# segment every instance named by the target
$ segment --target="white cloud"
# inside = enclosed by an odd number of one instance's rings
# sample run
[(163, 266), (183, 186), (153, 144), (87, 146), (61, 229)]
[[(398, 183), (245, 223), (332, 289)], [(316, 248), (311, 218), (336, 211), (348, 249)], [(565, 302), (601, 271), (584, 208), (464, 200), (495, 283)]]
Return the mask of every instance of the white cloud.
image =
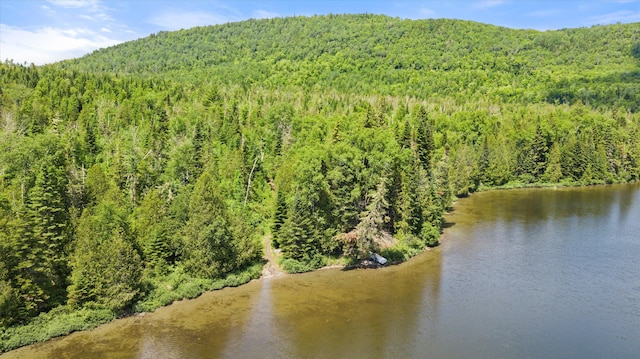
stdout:
[(103, 27), (101, 29), (102, 32), (110, 33), (112, 32), (109, 28)]
[(640, 11), (621, 10), (616, 12), (590, 17), (592, 23), (601, 24), (610, 24), (618, 22), (624, 22), (622, 23), (632, 22), (636, 22), (640, 21)]
[(110, 46), (120, 43), (121, 41), (106, 37), (86, 28), (63, 29), (52, 27), (44, 27), (33, 30), (28, 30), (0, 23), (0, 32), (2, 36), (0, 40), (0, 60), (11, 59), (19, 63), (25, 62), (40, 65), (70, 58), (79, 57), (96, 49)]
[(546, 10), (540, 10), (528, 13), (526, 16), (533, 17), (548, 17), (558, 15), (562, 13), (562, 11), (557, 9), (550, 9)]
[(474, 7), (479, 8), (490, 8), (498, 6), (503, 4), (507, 2), (508, 1), (502, 0), (484, 0), (474, 4)]
[(435, 15), (435, 11), (431, 9), (427, 8), (421, 8), (420, 10), (420, 14), (427, 17)]
[(109, 15), (105, 12), (99, 12), (95, 15), (95, 19), (96, 18), (103, 21), (114, 21), (114, 19)]
[[(100, 20), (105, 21), (111, 21), (115, 20), (107, 13), (112, 10), (106, 7), (98, 0), (47, 0), (47, 2), (59, 8), (67, 9), (67, 11), (75, 11), (79, 12), (82, 11), (86, 13), (77, 14), (79, 17), (87, 20), (94, 21)], [(91, 14), (89, 16), (86, 12)]]
[(253, 16), (252, 17), (256, 19), (266, 19), (280, 17), (280, 15), (278, 13), (266, 11), (267, 10), (257, 10), (253, 12)]
[(46, 0), (50, 3), (60, 7), (67, 8), (97, 8), (100, 2), (97, 0)]
[(212, 13), (203, 12), (175, 11), (166, 11), (147, 20), (148, 23), (158, 26), (167, 30), (173, 30), (186, 29), (197, 26), (202, 26), (220, 24), (239, 20), (233, 17)]

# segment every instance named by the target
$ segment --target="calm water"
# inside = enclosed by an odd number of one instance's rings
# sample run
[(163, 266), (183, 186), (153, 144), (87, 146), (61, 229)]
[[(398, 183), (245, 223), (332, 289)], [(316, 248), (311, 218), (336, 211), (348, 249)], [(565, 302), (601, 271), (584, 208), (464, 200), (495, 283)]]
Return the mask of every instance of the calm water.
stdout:
[(557, 189), (517, 190), (480, 193), (458, 202), (449, 217), (443, 245), (401, 265), (382, 269), (345, 271), (334, 269), (257, 281), (241, 287), (206, 294), (195, 300), (179, 302), (150, 314), (116, 321), (92, 331), (79, 333), (9, 353), (7, 357), (44, 358), (462, 358), (640, 358), (640, 184), (580, 189)]

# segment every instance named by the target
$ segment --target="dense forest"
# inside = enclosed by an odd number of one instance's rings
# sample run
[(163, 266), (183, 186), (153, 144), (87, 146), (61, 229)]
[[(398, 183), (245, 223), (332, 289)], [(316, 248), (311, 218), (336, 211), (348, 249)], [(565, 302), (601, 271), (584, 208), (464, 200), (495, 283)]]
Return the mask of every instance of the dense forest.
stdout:
[(71, 60), (40, 67), (5, 62), (0, 65), (0, 316), (2, 351), (132, 312), (149, 310), (210, 289), (239, 284), (260, 276), (264, 246), (279, 248), (280, 267), (289, 272), (308, 271), (330, 263), (354, 263), (376, 251), (393, 260), (403, 260), (438, 242), (444, 214), (455, 198), (486, 188), (552, 184), (599, 184), (640, 180), (640, 23), (552, 31), (516, 30), (458, 20), (402, 20), (376, 15), (341, 15), (258, 20), (156, 34)]

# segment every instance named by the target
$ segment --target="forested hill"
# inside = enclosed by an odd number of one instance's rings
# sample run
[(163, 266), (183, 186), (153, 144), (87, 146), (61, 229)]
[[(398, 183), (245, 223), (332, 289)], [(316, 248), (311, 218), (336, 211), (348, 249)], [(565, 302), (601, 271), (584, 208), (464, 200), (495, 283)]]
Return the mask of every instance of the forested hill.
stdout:
[(207, 80), (275, 87), (295, 85), (317, 90), (331, 88), (339, 91), (366, 94), (412, 95), (421, 97), (448, 96), (464, 99), (484, 97), (512, 102), (529, 102), (573, 103), (580, 99), (584, 104), (603, 105), (615, 104), (637, 111), (640, 101), (640, 23), (615, 25), (553, 31), (517, 30), (461, 20), (401, 20), (379, 15), (332, 15), (326, 16), (280, 18), (265, 20), (255, 20), (155, 34), (146, 38), (97, 51), (81, 59), (63, 63), (64, 67), (96, 72), (172, 76), (195, 82)]
[(165, 33), (102, 50), (80, 59), (39, 67), (0, 62), (0, 351), (87, 327), (125, 313), (148, 310), (224, 285), (237, 285), (261, 275), (264, 246), (279, 247), (278, 263), (286, 272), (301, 272), (334, 263), (357, 263), (376, 251), (391, 260), (403, 260), (438, 243), (444, 213), (454, 199), (482, 188), (549, 185), (600, 184), (640, 180), (640, 23), (544, 32), (509, 29), (463, 21), (443, 20), (410, 21), (369, 15), (258, 20)]

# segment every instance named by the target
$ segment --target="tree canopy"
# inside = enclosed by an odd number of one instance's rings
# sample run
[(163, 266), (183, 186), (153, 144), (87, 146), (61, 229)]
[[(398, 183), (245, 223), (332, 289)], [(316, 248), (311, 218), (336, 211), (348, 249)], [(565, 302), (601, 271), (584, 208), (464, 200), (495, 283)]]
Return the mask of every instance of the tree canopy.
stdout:
[(594, 184), (640, 180), (640, 23), (554, 31), (515, 30), (459, 20), (402, 20), (373, 15), (332, 15), (256, 20), (158, 34), (95, 52), (82, 58), (40, 67), (0, 63), (0, 293), (1, 325), (6, 328), (60, 306), (107, 309), (121, 314), (186, 282), (193, 286), (232, 276), (260, 260), (265, 237), (281, 250), (282, 266), (289, 271), (310, 270), (342, 256), (356, 261), (377, 250), (397, 261), (437, 244), (444, 214), (454, 198), (488, 187), (551, 184)]

